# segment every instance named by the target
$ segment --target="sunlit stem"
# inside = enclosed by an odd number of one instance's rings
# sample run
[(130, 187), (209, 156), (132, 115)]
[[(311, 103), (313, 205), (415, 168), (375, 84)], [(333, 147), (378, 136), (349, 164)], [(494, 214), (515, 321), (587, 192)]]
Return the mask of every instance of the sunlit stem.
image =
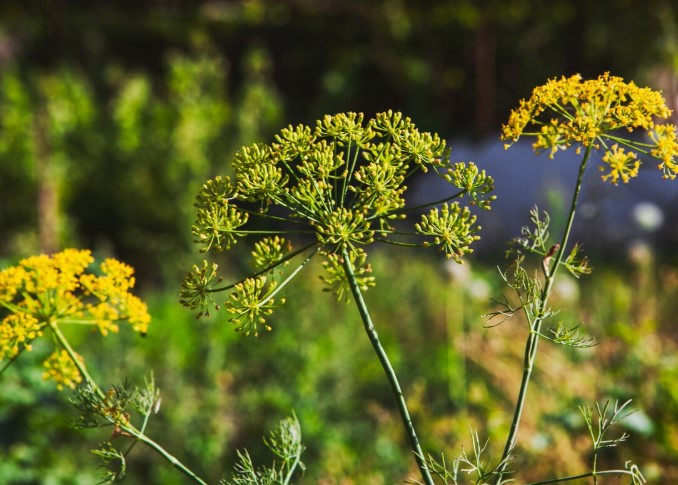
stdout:
[(264, 299), (259, 303), (260, 307), (264, 305), (271, 299), (283, 288), (295, 277), (316, 254), (320, 251), (321, 247), (319, 245), (293, 272)]
[(137, 431), (133, 428), (129, 429), (126, 425), (123, 429), (124, 429), (132, 434), (137, 439), (153, 449), (185, 475), (192, 479), (196, 483), (203, 485), (207, 485), (207, 483), (200, 478), (193, 472), (184, 465), (175, 457), (169, 453), (161, 446), (146, 435)]
[(2, 375), (21, 354), (21, 352), (18, 352), (18, 353), (9, 359), (0, 369), (0, 376)]
[[(386, 215), (390, 215), (410, 212), (429, 207), (435, 206), (443, 203), (460, 197), (468, 193), (468, 190), (463, 190), (454, 194), (435, 201), (409, 207), (397, 209), (387, 213)], [(382, 216), (373, 216), (367, 219), (370, 220)]]
[[(149, 421), (150, 416), (152, 411), (149, 408), (144, 414), (143, 421), (139, 431), (140, 434), (144, 434)], [(137, 444), (138, 440), (134, 440), (129, 446), (125, 452), (124, 452), (123, 456), (127, 457), (134, 447)], [(151, 380), (154, 389), (153, 375), (151, 373)]]
[(301, 461), (301, 449), (299, 449), (295, 455), (293, 463), (290, 466), (287, 475), (281, 485), (289, 485), (293, 476), (294, 476), (295, 472)]
[(403, 393), (394, 370), (380, 341), (376, 330), (372, 322), (361, 292), (350, 261), (350, 257), (347, 250), (343, 248), (342, 255), (344, 268), (355, 302), (357, 306), (367, 334), (372, 345), (384, 370), (396, 399), (399, 411), (420, 471), (425, 485), (434, 485), (433, 479), (429, 471), (412, 422)]
[(385, 238), (375, 237), (375, 241), (377, 241), (381, 242), (395, 246), (406, 247), (420, 247), (423, 245), (420, 243), (409, 243), (400, 241), (396, 241), (390, 240)]
[(610, 134), (605, 134), (605, 138), (612, 140), (620, 144), (620, 145), (624, 145), (632, 149), (644, 154), (649, 154), (650, 150), (648, 149), (655, 147), (655, 144), (650, 144), (641, 142), (634, 140), (630, 140), (626, 138), (617, 136)]
[(590, 145), (586, 150), (580, 167), (567, 222), (559, 249), (554, 261), (545, 277), (545, 283), (538, 306), (536, 317), (531, 325), (531, 330), (526, 343), (523, 372), (520, 389), (515, 408), (513, 419), (501, 461), (502, 464), (497, 471), (496, 485), (501, 484), (510, 460), (509, 459), (516, 444), (517, 436), (525, 402), (529, 383), (534, 366), (541, 329), (555, 277), (565, 252), (573, 223), (584, 174), (591, 151)]
[(233, 288), (239, 284), (250, 278), (255, 278), (270, 271), (295, 257), (318, 243), (317, 242), (313, 242), (286, 255), (281, 259), (261, 270), (255, 273), (250, 275), (243, 279), (226, 286), (208, 289), (205, 291), (208, 293), (214, 293), (226, 291)]
[[(176, 468), (195, 482), (204, 485), (208, 484), (201, 479), (193, 472), (184, 465), (175, 457), (168, 452), (158, 444), (129, 423), (117, 423), (123, 431), (128, 433), (138, 440), (143, 442), (153, 449)], [(83, 378), (96, 394), (103, 402), (107, 402), (108, 398), (88, 372), (86, 368), (77, 355), (55, 321), (49, 321), (49, 326), (60, 345), (64, 348)]]
[(555, 483), (561, 483), (573, 481), (578, 480), (589, 477), (593, 477), (595, 480), (595, 477), (605, 475), (628, 475), (632, 477), (636, 476), (634, 473), (628, 470), (603, 470), (605, 471), (589, 472), (577, 475), (570, 476), (557, 478), (541, 481), (535, 482), (531, 482), (525, 485), (543, 485)]
[(51, 320), (48, 325), (59, 343), (64, 349), (68, 353), (69, 357), (78, 370), (80, 374), (90, 386), (101, 400), (106, 401), (106, 395), (99, 387), (94, 380), (89, 374), (86, 368), (75, 352), (55, 321)]

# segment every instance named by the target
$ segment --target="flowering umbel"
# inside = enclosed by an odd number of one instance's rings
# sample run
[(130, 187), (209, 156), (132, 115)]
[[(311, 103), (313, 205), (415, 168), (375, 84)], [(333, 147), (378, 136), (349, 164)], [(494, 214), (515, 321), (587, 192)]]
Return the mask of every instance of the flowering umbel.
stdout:
[[(128, 322), (134, 331), (145, 334), (150, 322), (146, 304), (130, 292), (135, 283), (132, 267), (113, 259), (106, 259), (100, 266), (98, 274), (86, 273), (87, 268), (93, 261), (90, 251), (69, 249), (51, 256), (44, 255), (34, 256), (21, 260), (18, 264), (0, 271), (0, 307), (4, 309), (4, 316), (0, 324), (0, 361), (14, 359), (24, 350), (31, 351), (33, 341), (48, 332), (60, 332), (60, 327), (67, 324), (90, 325), (105, 335), (111, 332), (118, 332), (120, 322)], [(68, 360), (69, 356), (65, 349), (59, 347), (45, 362), (46, 369), (45, 378), (55, 379), (60, 389), (65, 386), (73, 388), (81, 380), (74, 362)]]
[[(362, 114), (348, 113), (326, 116), (317, 122), (315, 128), (302, 125), (283, 129), (269, 145), (259, 143), (240, 149), (233, 161), (234, 177), (216, 177), (205, 184), (196, 198), (197, 217), (192, 232), (202, 252), (230, 249), (244, 236), (256, 236), (253, 266), (255, 273), (233, 285), (218, 287), (219, 277), (207, 262), (193, 268), (182, 284), (181, 298), (183, 304), (204, 314), (216, 291), (233, 290), (225, 305), (237, 330), (256, 335), (258, 325), (270, 330), (266, 319), (282, 298), (273, 298), (297, 272), (299, 267), (283, 281), (281, 269), (295, 256), (308, 253), (301, 267), (317, 254), (324, 256), (327, 275), (321, 279), (341, 299), (348, 295), (343, 266), (347, 259), (350, 266), (357, 265), (362, 290), (374, 285), (364, 249), (376, 241), (411, 246), (435, 246), (460, 263), (462, 255), (472, 251), (469, 245), (479, 237), (475, 235), (479, 228), (468, 208), (445, 202), (466, 196), (470, 205), (489, 210), (494, 181), (472, 163), (449, 164), (449, 149), (438, 135), (419, 131), (411, 120), (399, 113), (387, 111), (366, 122)], [(409, 209), (404, 198), (408, 179), (417, 172), (433, 172), (458, 190), (443, 199)], [(442, 206), (421, 217), (421, 222), (407, 229), (403, 222), (408, 212), (434, 206)], [(293, 251), (290, 241), (280, 237), (284, 234), (296, 234), (307, 240), (302, 249)]]
[[(604, 172), (602, 179), (616, 184), (621, 180), (624, 184), (637, 175), (640, 164), (637, 154), (649, 155), (661, 161), (658, 167), (662, 172), (664, 178), (673, 179), (678, 175), (676, 128), (673, 124), (656, 124), (656, 120), (666, 120), (672, 113), (667, 107), (661, 93), (646, 87), (642, 88), (631, 82), (627, 83), (621, 78), (605, 73), (596, 79), (584, 80), (579, 74), (568, 78), (553, 79), (535, 89), (528, 100), (521, 100), (518, 108), (511, 112), (508, 122), (502, 129), (502, 139), (512, 144), (522, 136), (532, 136), (536, 138), (533, 147), (537, 153), (548, 150), (551, 159), (558, 150), (564, 150), (572, 146), (589, 149), (602, 149), (604, 153), (600, 170)], [(627, 136), (635, 130), (642, 130), (651, 143), (640, 142)]]

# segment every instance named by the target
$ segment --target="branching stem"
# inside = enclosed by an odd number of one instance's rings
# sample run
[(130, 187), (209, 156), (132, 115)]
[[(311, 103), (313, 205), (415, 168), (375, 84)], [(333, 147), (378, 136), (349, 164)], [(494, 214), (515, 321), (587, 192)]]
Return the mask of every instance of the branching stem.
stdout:
[(529, 336), (526, 343), (523, 372), (520, 389), (515, 408), (513, 419), (502, 457), (501, 465), (497, 472), (496, 485), (500, 485), (507, 470), (510, 456), (516, 445), (518, 431), (526, 398), (528, 386), (534, 366), (541, 329), (547, 307), (548, 300), (551, 293), (557, 271), (564, 256), (574, 219), (579, 196), (583, 181), (583, 177), (591, 151), (590, 145), (586, 150), (580, 167), (567, 222), (560, 245), (554, 261), (546, 275), (545, 283), (538, 306), (536, 317), (532, 323)]
[[(153, 449), (176, 468), (195, 482), (201, 485), (207, 485), (207, 483), (200, 478), (176, 458), (168, 452), (157, 443), (129, 423), (125, 424), (119, 423), (121, 429), (131, 435), (137, 440), (141, 441)], [(64, 348), (83, 378), (101, 400), (105, 403), (108, 398), (88, 372), (86, 368), (77, 355), (55, 321), (50, 321), (49, 326), (60, 345)]]
[[(466, 190), (461, 190), (461, 191), (449, 196), (447, 196), (438, 200), (414, 206), (397, 209), (389, 212), (388, 215), (398, 214), (410, 212), (435, 206), (463, 196), (469, 192)], [(374, 216), (368, 217), (368, 220), (375, 219), (379, 216)]]

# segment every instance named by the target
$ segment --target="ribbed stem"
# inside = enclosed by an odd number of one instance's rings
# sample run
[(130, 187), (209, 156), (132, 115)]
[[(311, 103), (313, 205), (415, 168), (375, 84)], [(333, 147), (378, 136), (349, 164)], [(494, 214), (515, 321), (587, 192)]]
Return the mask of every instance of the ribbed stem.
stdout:
[(398, 381), (397, 376), (380, 341), (376, 330), (372, 322), (353, 270), (347, 250), (343, 249), (342, 253), (344, 268), (354, 299), (362, 319), (365, 330), (383, 368), (395, 396), (397, 404), (402, 420), (423, 479), (426, 485), (434, 485), (432, 477), (425, 462), (425, 458), (417, 437), (407, 406), (403, 393)]
[(511, 454), (516, 444), (519, 427), (526, 399), (528, 386), (534, 366), (539, 339), (539, 335), (557, 271), (564, 256), (574, 219), (579, 196), (583, 181), (583, 177), (591, 151), (591, 147), (587, 147), (580, 167), (567, 222), (559, 249), (556, 254), (555, 261), (545, 276), (545, 285), (542, 291), (535, 319), (531, 326), (530, 333), (526, 343), (523, 372), (520, 389), (510, 430), (497, 474), (496, 485), (501, 484), (506, 471)]

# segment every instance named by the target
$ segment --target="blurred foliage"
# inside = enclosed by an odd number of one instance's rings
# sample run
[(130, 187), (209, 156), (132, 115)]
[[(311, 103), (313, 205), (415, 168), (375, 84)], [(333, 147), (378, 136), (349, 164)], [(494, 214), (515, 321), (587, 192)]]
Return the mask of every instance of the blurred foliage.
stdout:
[[(152, 293), (147, 298), (155, 319), (145, 340), (127, 333), (103, 341), (85, 332), (75, 344), (88, 360), (91, 371), (101, 382), (140, 381), (153, 369), (162, 397), (161, 412), (150, 421), (148, 433), (213, 483), (224, 477), (237, 458), (235, 449), (248, 448), (255, 463), (269, 459), (261, 438), (294, 408), (303, 428), (307, 471), (299, 483), (392, 484), (417, 475), (407, 456), (406, 439), (379, 364), (372, 357), (369, 342), (354, 338), (362, 330), (357, 311), (320, 293), (320, 265), (313, 265), (289, 291), (289, 303), (275, 315), (274, 330), (253, 342), (235, 333), (224, 316), (198, 321), (179, 307), (174, 294)], [(590, 459), (590, 443), (578, 406), (608, 399), (633, 399), (632, 407), (639, 410), (623, 423), (632, 438), (622, 447), (610, 449), (599, 458), (609, 465), (633, 458), (649, 480), (668, 484), (678, 479), (678, 430), (674, 418), (678, 410), (676, 342), (670, 338), (678, 281), (678, 269), (658, 266), (647, 260), (628, 264), (625, 271), (601, 268), (584, 282), (564, 277), (555, 290), (554, 302), (565, 309), (559, 316), (567, 323), (584, 320), (586, 331), (598, 339), (599, 346), (579, 351), (544, 345), (521, 431), (519, 457), (522, 480), (535, 480), (585, 469)], [(522, 348), (514, 343), (523, 339), (527, 324), (516, 319), (488, 329), (481, 315), (492, 309), (490, 298), (500, 291), (495, 270), (464, 266), (450, 267), (439, 259), (377, 253), (373, 259), (374, 271), (385, 281), (399, 281), (398, 285), (379, 284), (367, 297), (375, 321), (381, 322), (381, 337), (390, 349), (425, 450), (455, 455), (472, 444), (467, 425), (477, 428), (482, 442), (490, 437), (489, 454), (500, 456), (520, 378)], [(4, 483), (88, 483), (96, 472), (95, 459), (82, 451), (106, 438), (106, 431), (74, 432), (64, 426), (76, 414), (52, 388), (40, 381), (39, 348), (4, 374), (0, 401), (2, 438), (0, 480)], [(129, 483), (184, 483), (183, 479), (141, 446), (129, 457)]]
[[(594, 77), (608, 70), (623, 77), (636, 79), (658, 64), (670, 64), (671, 36), (678, 12), (669, 0), (651, 0), (642, 4), (629, 0), (582, 1), (494, 0), (380, 0), (368, 3), (361, 0), (275, 0), (126, 1), (99, 3), (76, 0), (57, 6), (46, 0), (32, 1), (30, 7), (17, 0), (5, 0), (0, 8), (5, 41), (4, 56), (17, 58), (24, 64), (53, 66), (63, 60), (81, 65), (94, 77), (100, 76), (111, 61), (124, 64), (126, 69), (147, 71), (158, 74), (167, 69), (163, 62), (167, 49), (189, 50), (196, 42), (209, 41), (234, 66), (233, 85), (243, 85), (247, 69), (241, 62), (252, 43), (259, 43), (272, 54), (276, 84), (284, 94), (291, 119), (308, 122), (325, 113), (352, 111), (378, 112), (395, 106), (430, 129), (433, 123), (441, 131), (496, 128), (516, 99), (549, 77), (579, 72), (585, 77)], [(496, 109), (483, 96), (497, 101)], [(478, 108), (499, 113), (477, 113)]]
[(578, 0), (440, 1), (391, 0), (374, 1), (232, 0), (109, 2), (69, 1), (59, 5), (46, 0), (30, 2), (7, 0), (0, 3), (0, 226), (5, 237), (0, 242), (0, 257), (32, 254), (38, 249), (59, 249), (68, 244), (90, 247), (102, 253), (112, 253), (136, 266), (142, 282), (173, 281), (185, 258), (192, 212), (189, 201), (198, 181), (229, 171), (230, 156), (241, 146), (256, 141), (266, 142), (283, 121), (309, 122), (326, 113), (353, 111), (371, 114), (394, 107), (418, 121), (423, 129), (445, 134), (480, 134), (498, 129), (513, 103), (549, 77), (579, 73), (590, 78), (606, 71), (666, 90), (670, 104), (678, 103), (677, 54), (678, 9), (668, 0), (651, 0), (640, 5), (632, 0), (587, 2)]
[[(177, 276), (171, 270), (187, 249), (193, 212), (192, 197), (203, 180), (224, 170), (231, 155), (242, 144), (261, 138), (280, 122), (280, 104), (274, 88), (268, 80), (267, 53), (254, 47), (246, 58), (248, 82), (235, 96), (228, 93), (226, 61), (210, 51), (193, 56), (175, 53), (167, 57), (167, 73), (159, 85), (145, 72), (128, 72), (117, 66), (109, 66), (106, 78), (110, 99), (96, 99), (92, 84), (79, 69), (64, 65), (53, 71), (23, 72), (18, 64), (0, 74), (0, 183), (4, 189), (0, 220), (7, 236), (0, 245), (0, 252), (17, 256), (40, 250), (50, 252), (65, 244), (85, 245), (104, 251), (124, 254), (129, 262), (139, 262), (142, 280), (161, 281), (162, 276)], [(43, 226), (56, 225), (52, 239), (46, 240)]]

